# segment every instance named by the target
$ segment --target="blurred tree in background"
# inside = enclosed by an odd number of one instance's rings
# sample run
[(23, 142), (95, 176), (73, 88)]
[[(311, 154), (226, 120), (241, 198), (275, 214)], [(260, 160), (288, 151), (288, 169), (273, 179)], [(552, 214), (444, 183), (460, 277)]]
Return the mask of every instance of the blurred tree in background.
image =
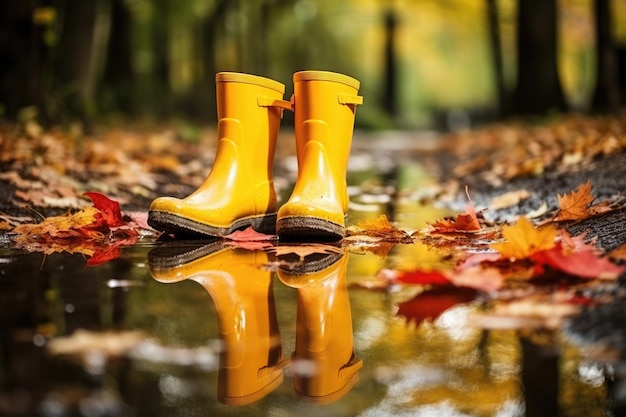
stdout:
[(100, 121), (113, 116), (155, 119), (182, 118), (205, 123), (215, 120), (215, 72), (227, 70), (254, 73), (275, 79), (287, 84), (286, 98), (292, 93), (291, 79), (293, 72), (304, 69), (319, 69), (346, 73), (360, 80), (366, 103), (357, 114), (357, 125), (367, 128), (413, 128), (434, 127), (463, 128), (470, 120), (521, 114), (540, 115), (569, 108), (578, 110), (615, 111), (619, 106), (620, 85), (626, 84), (626, 64), (618, 62), (626, 43), (626, 2), (617, 0), (355, 0), (340, 2), (330, 0), (19, 0), (0, 3), (0, 115), (11, 120), (35, 117), (44, 122)]

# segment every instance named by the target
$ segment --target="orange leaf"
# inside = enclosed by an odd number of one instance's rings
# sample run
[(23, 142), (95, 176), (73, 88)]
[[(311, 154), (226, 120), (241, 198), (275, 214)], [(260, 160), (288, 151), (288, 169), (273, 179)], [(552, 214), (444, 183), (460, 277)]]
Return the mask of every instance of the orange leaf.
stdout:
[(555, 246), (555, 239), (557, 235), (557, 229), (552, 225), (548, 225), (540, 229), (536, 229), (530, 221), (523, 217), (518, 219), (517, 223), (512, 226), (506, 225), (502, 227), (502, 234), (506, 241), (491, 244), (490, 247), (500, 253), (504, 258), (523, 259), (527, 258), (534, 253), (543, 250), (548, 250)]
[(596, 198), (591, 195), (591, 184), (589, 180), (585, 183), (580, 185), (577, 190), (570, 192), (572, 193), (557, 196), (560, 207), (559, 211), (553, 221), (578, 220), (584, 219), (589, 216), (589, 204)]
[(469, 202), (465, 207), (465, 213), (457, 215), (456, 219), (442, 219), (437, 221), (431, 225), (436, 233), (466, 232), (475, 232), (481, 230), (481, 226), (478, 220), (474, 206), (469, 194), (467, 185), (465, 189)]
[(398, 229), (390, 223), (386, 215), (384, 214), (375, 219), (368, 219), (362, 220), (357, 223), (356, 228), (360, 229), (355, 233), (378, 238), (382, 241), (391, 242), (412, 243), (413, 239), (404, 231)]

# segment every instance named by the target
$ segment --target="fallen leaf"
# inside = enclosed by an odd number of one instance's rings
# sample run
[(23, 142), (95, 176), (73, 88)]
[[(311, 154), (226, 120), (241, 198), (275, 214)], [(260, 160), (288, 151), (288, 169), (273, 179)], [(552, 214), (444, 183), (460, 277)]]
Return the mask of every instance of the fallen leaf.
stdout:
[(123, 218), (121, 213), (120, 204), (116, 201), (111, 200), (104, 194), (96, 192), (87, 192), (83, 194), (91, 199), (95, 208), (99, 210), (104, 220), (109, 227), (123, 226), (126, 223)]
[(384, 214), (375, 219), (367, 219), (359, 221), (356, 226), (352, 226), (347, 229), (349, 235), (353, 236), (358, 235), (362, 235), (376, 238), (381, 241), (394, 243), (412, 243), (413, 241), (410, 235), (406, 232), (397, 228), (390, 223), (386, 215)]
[(465, 189), (469, 203), (465, 207), (465, 213), (458, 214), (455, 218), (445, 218), (437, 221), (431, 224), (432, 228), (435, 233), (442, 233), (475, 232), (482, 230), (476, 214), (475, 208), (469, 194), (467, 185)]
[(521, 217), (513, 226), (505, 225), (502, 228), (502, 234), (505, 239), (504, 242), (491, 243), (490, 247), (500, 253), (504, 258), (515, 259), (524, 259), (536, 252), (554, 247), (557, 234), (557, 229), (553, 225), (549, 224), (537, 230), (528, 219)]
[(591, 193), (591, 182), (588, 180), (587, 182), (580, 185), (577, 190), (570, 192), (572, 193), (557, 196), (560, 207), (559, 211), (553, 220), (555, 221), (576, 220), (580, 220), (589, 216), (589, 204), (596, 198)]
[(120, 253), (119, 249), (121, 246), (132, 245), (137, 241), (138, 233), (133, 227), (125, 222), (120, 212), (118, 203), (99, 193), (89, 193), (95, 206), (85, 208), (71, 215), (49, 217), (37, 224), (22, 224), (15, 227), (13, 240), (24, 249), (49, 254), (59, 252), (80, 253), (95, 259), (88, 259), (88, 267), (116, 258)]
[(498, 210), (510, 207), (518, 204), (522, 201), (526, 199), (531, 195), (529, 191), (525, 189), (521, 189), (513, 191), (494, 197), (489, 204), (489, 208), (493, 210)]
[(590, 249), (575, 251), (564, 251), (562, 245), (559, 244), (548, 250), (539, 251), (531, 255), (530, 259), (538, 264), (550, 266), (555, 269), (577, 277), (594, 279), (598, 278), (603, 279), (615, 279), (624, 271), (624, 267), (613, 264), (609, 259), (603, 258), (598, 256)]
[(233, 241), (242, 242), (259, 242), (276, 240), (276, 236), (260, 233), (255, 230), (250, 226), (243, 230), (238, 230), (228, 235), (222, 236), (225, 239)]

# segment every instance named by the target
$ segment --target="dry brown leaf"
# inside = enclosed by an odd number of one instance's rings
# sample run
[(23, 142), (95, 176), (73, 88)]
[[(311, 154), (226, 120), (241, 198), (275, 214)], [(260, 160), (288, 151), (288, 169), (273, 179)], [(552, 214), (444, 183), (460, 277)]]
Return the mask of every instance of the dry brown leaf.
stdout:
[(529, 191), (525, 189), (521, 189), (513, 191), (494, 197), (489, 204), (489, 208), (493, 210), (498, 210), (510, 207), (518, 204), (522, 201), (526, 199), (531, 195)]
[(356, 226), (348, 228), (348, 233), (352, 235), (363, 235), (377, 238), (381, 241), (387, 242), (408, 243), (412, 243), (413, 240), (408, 233), (393, 226), (389, 221), (386, 215), (384, 214), (375, 219), (367, 219), (359, 221)]
[(577, 190), (570, 192), (572, 193), (557, 196), (560, 207), (559, 211), (553, 221), (578, 220), (584, 219), (589, 216), (589, 206), (595, 198), (591, 193), (591, 184), (589, 180), (587, 182), (580, 185)]

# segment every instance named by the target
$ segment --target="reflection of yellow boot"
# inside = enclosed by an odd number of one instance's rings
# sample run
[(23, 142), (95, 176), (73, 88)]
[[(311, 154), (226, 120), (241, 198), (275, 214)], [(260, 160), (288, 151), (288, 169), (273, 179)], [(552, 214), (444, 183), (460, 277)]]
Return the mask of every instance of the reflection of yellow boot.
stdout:
[(312, 264), (304, 264), (302, 268), (278, 271), (279, 279), (286, 285), (297, 289), (298, 296), (297, 313), (296, 344), (292, 360), (294, 365), (294, 383), (296, 392), (301, 396), (316, 403), (325, 404), (335, 401), (347, 394), (358, 379), (358, 373), (363, 361), (354, 357), (351, 313), (346, 282), (347, 255), (327, 254), (328, 261), (323, 269), (319, 269), (323, 263), (320, 258)]
[(152, 276), (159, 282), (175, 282), (185, 279), (191, 279), (201, 284), (210, 295), (216, 307), (222, 350), (220, 360), (218, 399), (223, 403), (237, 405), (251, 403), (263, 397), (280, 385), (283, 379), (282, 368), (289, 362), (283, 358), (272, 287), (272, 273), (259, 268), (269, 260), (264, 251), (250, 251), (228, 247), (216, 242), (212, 244), (199, 247), (162, 246), (150, 252), (148, 259)]
[(299, 239), (332, 241), (341, 239), (345, 233), (345, 218), (348, 208), (348, 199), (346, 187), (346, 173), (352, 138), (356, 105), (362, 103), (362, 97), (357, 95), (360, 82), (346, 75), (321, 71), (304, 71), (294, 74), (294, 94), (293, 99), (297, 157), (298, 163), (298, 176), (291, 198), (278, 210), (277, 231), (280, 237), (292, 240)]
[(235, 73), (218, 73), (216, 77), (218, 129), (217, 151), (213, 166), (206, 180), (194, 193), (183, 199), (164, 197), (155, 199), (150, 206), (148, 223), (156, 229), (172, 233), (215, 236), (229, 234), (236, 230), (251, 226), (259, 232), (275, 234), (276, 196), (273, 183), (272, 172), (275, 144), (283, 109), (291, 109), (291, 102), (283, 101), (284, 85), (278, 82), (254, 75)]

